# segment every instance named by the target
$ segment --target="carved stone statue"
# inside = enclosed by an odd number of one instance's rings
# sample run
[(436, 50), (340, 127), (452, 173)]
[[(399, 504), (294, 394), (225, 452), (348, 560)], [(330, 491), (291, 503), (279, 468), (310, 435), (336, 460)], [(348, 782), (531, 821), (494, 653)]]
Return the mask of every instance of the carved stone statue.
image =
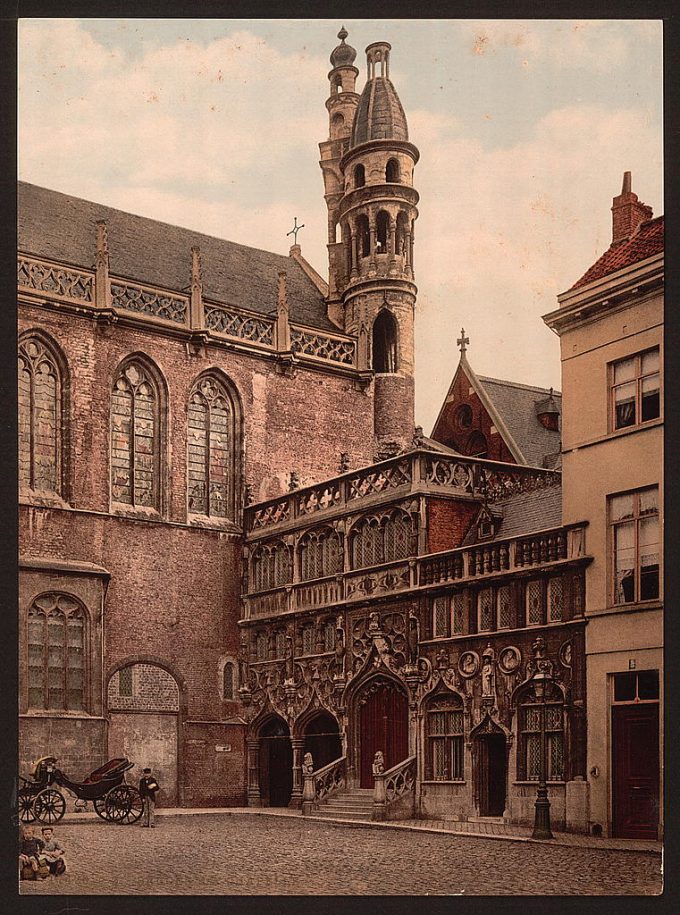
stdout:
[(492, 659), (488, 656), (484, 656), (483, 660), (481, 676), (482, 692), (482, 698), (494, 698), (494, 675)]
[(313, 758), (311, 752), (306, 752), (303, 757), (302, 768), (303, 775), (311, 775), (313, 772)]
[(346, 655), (344, 631), (342, 616), (338, 616), (336, 625), (335, 648), (335, 669), (336, 676), (344, 677), (345, 671), (345, 653)]
[(286, 679), (292, 680), (294, 672), (293, 663), (293, 639), (291, 635), (286, 635)]
[(372, 765), (372, 772), (374, 776), (377, 775), (383, 774), (384, 770), (384, 756), (381, 750), (375, 753), (374, 759)]
[(368, 625), (369, 632), (374, 632), (380, 630), (380, 619), (378, 611), (372, 611), (369, 616), (369, 627)]
[(409, 617), (408, 648), (409, 656), (409, 663), (412, 665), (416, 665), (418, 660), (419, 638), (419, 626), (417, 617), (410, 612)]

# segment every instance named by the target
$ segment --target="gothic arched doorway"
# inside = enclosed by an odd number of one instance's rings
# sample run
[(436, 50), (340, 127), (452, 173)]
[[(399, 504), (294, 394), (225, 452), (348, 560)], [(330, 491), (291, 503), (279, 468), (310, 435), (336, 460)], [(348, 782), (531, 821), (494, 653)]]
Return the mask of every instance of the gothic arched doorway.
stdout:
[(307, 724), (304, 730), (304, 742), (303, 753), (311, 752), (312, 756), (314, 769), (319, 769), (342, 756), (342, 744), (339, 732), (338, 723), (332, 715), (326, 712), (318, 712)]
[(499, 729), (484, 731), (474, 736), (473, 779), (478, 808), (480, 816), (503, 816), (506, 804), (507, 766), (507, 744), (505, 734)]
[(390, 678), (378, 676), (371, 679), (358, 695), (358, 719), (360, 788), (373, 788), (374, 781), (372, 771), (373, 758), (377, 751), (383, 751), (386, 770), (408, 757), (408, 700), (406, 694)]
[(291, 798), (293, 782), (293, 755), (289, 727), (281, 718), (271, 717), (261, 728), (259, 734), (259, 773), (260, 795), (263, 806), (278, 807), (287, 807)]

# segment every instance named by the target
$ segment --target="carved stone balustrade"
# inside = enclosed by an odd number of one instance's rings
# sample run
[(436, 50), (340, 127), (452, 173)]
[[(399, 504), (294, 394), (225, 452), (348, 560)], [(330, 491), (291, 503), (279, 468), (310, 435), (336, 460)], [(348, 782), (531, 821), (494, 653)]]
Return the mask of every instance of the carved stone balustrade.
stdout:
[(293, 493), (248, 506), (245, 513), (245, 525), (250, 539), (267, 535), (273, 529), (292, 529), (300, 526), (300, 519), (312, 516), (335, 517), (401, 496), (415, 493), (445, 495), (462, 499), (485, 500), (490, 504), (517, 494), (560, 484), (560, 473), (556, 471), (507, 464), (481, 459), (447, 455), (423, 449), (416, 449), (405, 454), (330, 479), (321, 483), (298, 489)]
[(372, 819), (378, 821), (399, 817), (408, 818), (414, 815), (416, 774), (417, 770), (417, 757), (414, 755), (402, 761), (385, 772), (374, 771), (374, 799)]
[(310, 815), (313, 808), (316, 808), (328, 798), (346, 786), (347, 758), (343, 756), (312, 773), (304, 773), (303, 803), (302, 810), (303, 815)]

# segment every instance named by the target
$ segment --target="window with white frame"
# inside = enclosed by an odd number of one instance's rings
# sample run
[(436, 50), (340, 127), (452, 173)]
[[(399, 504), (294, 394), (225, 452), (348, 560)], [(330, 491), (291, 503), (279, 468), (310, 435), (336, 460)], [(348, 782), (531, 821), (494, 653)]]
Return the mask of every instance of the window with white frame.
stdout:
[(612, 557), (612, 595), (614, 604), (627, 604), (659, 598), (659, 567), (660, 545), (658, 499), (658, 487), (650, 487), (645, 489), (609, 497), (609, 515)]
[(613, 363), (611, 367), (611, 427), (613, 431), (624, 428), (641, 424), (660, 417), (660, 356), (658, 347)]

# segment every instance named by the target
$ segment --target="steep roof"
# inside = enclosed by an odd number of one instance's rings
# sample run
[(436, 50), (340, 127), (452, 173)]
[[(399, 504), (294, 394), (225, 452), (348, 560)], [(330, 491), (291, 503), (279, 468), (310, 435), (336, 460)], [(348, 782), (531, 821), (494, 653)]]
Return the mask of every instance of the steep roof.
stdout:
[(664, 215), (642, 222), (635, 234), (630, 238), (612, 243), (607, 250), (570, 289), (576, 289), (616, 271), (662, 252), (664, 248)]
[(323, 295), (293, 258), (246, 246), (122, 211), (72, 196), (19, 181), (18, 194), (18, 245), (22, 252), (87, 268), (93, 267), (95, 252), (96, 220), (107, 221), (111, 274), (176, 290), (187, 289), (190, 283), (191, 246), (200, 246), (203, 276), (203, 293), (206, 298), (266, 314), (276, 312), (278, 271), (286, 270), (291, 321), (330, 331), (338, 330), (327, 317)]
[[(545, 457), (560, 451), (560, 432), (545, 428), (538, 420), (536, 412), (536, 403), (551, 396), (548, 389), (485, 377), (477, 376), (478, 380), (521, 452), (527, 464), (534, 466), (543, 466)], [(557, 407), (561, 410), (561, 396), (559, 392), (552, 391), (552, 396)]]
[(394, 87), (387, 77), (380, 76), (369, 79), (362, 92), (355, 114), (353, 125), (350, 148), (371, 140), (379, 139), (408, 140), (408, 131), (405, 113)]
[(521, 535), (560, 526), (562, 522), (562, 489), (560, 485), (542, 487), (536, 490), (515, 495), (495, 504), (493, 508), (499, 511), (502, 518), (496, 537), (508, 537)]

